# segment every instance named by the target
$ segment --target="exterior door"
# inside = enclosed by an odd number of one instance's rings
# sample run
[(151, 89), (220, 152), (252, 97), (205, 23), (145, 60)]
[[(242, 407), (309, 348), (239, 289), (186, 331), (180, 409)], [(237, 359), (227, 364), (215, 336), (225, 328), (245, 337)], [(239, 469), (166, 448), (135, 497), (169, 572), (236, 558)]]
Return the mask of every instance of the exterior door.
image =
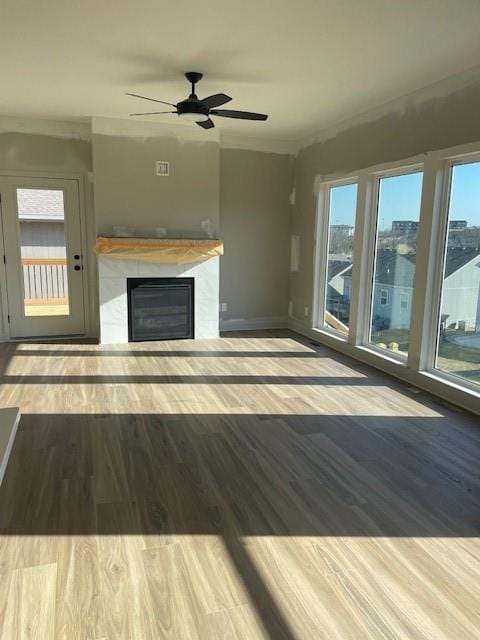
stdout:
[(78, 180), (0, 176), (0, 190), (10, 333), (11, 338), (41, 337), (84, 334), (85, 324), (81, 228)]

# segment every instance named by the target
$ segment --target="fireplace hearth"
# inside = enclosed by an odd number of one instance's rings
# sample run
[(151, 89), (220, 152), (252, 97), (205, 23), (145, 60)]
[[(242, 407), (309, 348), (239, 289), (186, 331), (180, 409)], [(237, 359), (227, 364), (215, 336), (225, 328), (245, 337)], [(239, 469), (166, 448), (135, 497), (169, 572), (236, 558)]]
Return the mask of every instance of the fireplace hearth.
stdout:
[(152, 277), (148, 278), (127, 278), (128, 314), (128, 338), (130, 342), (175, 339), (185, 339), (194, 338), (194, 278), (173, 278)]

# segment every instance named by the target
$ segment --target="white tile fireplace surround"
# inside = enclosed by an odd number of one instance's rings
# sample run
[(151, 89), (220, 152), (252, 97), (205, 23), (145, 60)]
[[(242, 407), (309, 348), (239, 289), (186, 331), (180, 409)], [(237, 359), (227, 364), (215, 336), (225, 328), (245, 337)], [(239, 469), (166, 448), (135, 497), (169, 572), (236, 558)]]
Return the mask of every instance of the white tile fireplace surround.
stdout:
[(200, 262), (179, 265), (173, 264), (155, 264), (131, 260), (125, 260), (106, 255), (99, 255), (100, 337), (100, 343), (105, 344), (124, 344), (128, 342), (128, 323), (127, 278), (134, 277), (193, 277), (195, 281), (194, 318), (195, 338), (216, 338), (219, 334), (219, 257), (213, 257)]

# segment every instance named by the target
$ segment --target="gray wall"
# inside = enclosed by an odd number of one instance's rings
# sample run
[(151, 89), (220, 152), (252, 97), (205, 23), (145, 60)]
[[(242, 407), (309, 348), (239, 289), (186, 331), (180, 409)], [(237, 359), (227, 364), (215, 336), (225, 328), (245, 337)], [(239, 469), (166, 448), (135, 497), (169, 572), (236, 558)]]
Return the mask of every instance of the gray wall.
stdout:
[(220, 301), (228, 303), (228, 311), (220, 314), (225, 326), (237, 319), (257, 320), (286, 317), (288, 301), (289, 246), (291, 209), (289, 198), (292, 187), (293, 169), (293, 160), (291, 156), (242, 150), (222, 149), (220, 153), (220, 233), (225, 245), (225, 254), (221, 260), (220, 281)]
[(77, 139), (70, 139), (44, 135), (17, 133), (0, 133), (0, 170), (15, 171), (42, 171), (66, 173), (85, 173), (92, 170), (91, 147), (89, 142)]
[[(225, 255), (221, 260), (221, 300), (228, 303), (229, 309), (223, 319), (265, 320), (285, 317), (288, 303), (288, 279), (290, 220), (291, 209), (289, 201), (293, 177), (293, 162), (291, 156), (249, 151), (220, 149), (217, 141), (179, 140), (173, 137), (136, 137), (93, 133), (91, 144), (85, 141), (51, 136), (16, 133), (0, 133), (0, 170), (45, 172), (49, 174), (94, 174), (94, 190), (87, 192), (88, 247), (93, 248), (96, 233), (108, 233), (113, 225), (131, 226), (151, 230), (155, 227), (166, 227), (171, 235), (201, 236), (205, 234), (202, 224), (207, 219), (211, 220), (216, 231), (225, 243)], [(90, 304), (92, 311), (91, 336), (98, 333), (98, 305), (96, 261), (92, 250), (87, 257), (89, 264)], [(170, 160), (170, 178), (155, 176), (155, 160)]]
[[(219, 151), (217, 142), (182, 141), (172, 137), (139, 137), (97, 134), (92, 135), (95, 194), (95, 209), (99, 234), (110, 234), (113, 225), (143, 228), (151, 231), (156, 227), (166, 227), (170, 236), (181, 235), (200, 237), (204, 234), (201, 223), (209, 218), (218, 231), (219, 213)], [(170, 177), (160, 177), (155, 174), (155, 163), (158, 159), (170, 161)]]
[(420, 105), (408, 108), (401, 113), (394, 113), (344, 131), (329, 139), (303, 149), (299, 154), (295, 168), (296, 201), (291, 232), (300, 236), (300, 271), (290, 275), (290, 298), (293, 303), (293, 314), (298, 320), (305, 321), (304, 307), (308, 307), (310, 319), (313, 289), (313, 270), (315, 210), (314, 184), (315, 176), (336, 173), (347, 173), (374, 165), (410, 157), (427, 151), (441, 149), (470, 142), (480, 141), (480, 85), (476, 84), (442, 97), (429, 100)]

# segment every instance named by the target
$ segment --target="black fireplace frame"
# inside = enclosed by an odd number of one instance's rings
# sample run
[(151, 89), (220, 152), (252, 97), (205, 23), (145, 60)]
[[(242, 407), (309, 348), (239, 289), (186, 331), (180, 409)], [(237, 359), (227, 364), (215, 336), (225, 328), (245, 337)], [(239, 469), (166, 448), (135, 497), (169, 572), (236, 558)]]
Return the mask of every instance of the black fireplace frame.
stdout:
[[(128, 338), (129, 342), (158, 341), (164, 340), (187, 339), (194, 339), (195, 335), (195, 279), (192, 277), (176, 277), (172, 278), (164, 277), (128, 277), (127, 283), (128, 319)], [(180, 336), (156, 338), (145, 338), (139, 339), (133, 337), (133, 312), (131, 291), (144, 283), (154, 282), (158, 285), (158, 281), (165, 285), (174, 285), (189, 284), (191, 317), (189, 335), (178, 337)]]

